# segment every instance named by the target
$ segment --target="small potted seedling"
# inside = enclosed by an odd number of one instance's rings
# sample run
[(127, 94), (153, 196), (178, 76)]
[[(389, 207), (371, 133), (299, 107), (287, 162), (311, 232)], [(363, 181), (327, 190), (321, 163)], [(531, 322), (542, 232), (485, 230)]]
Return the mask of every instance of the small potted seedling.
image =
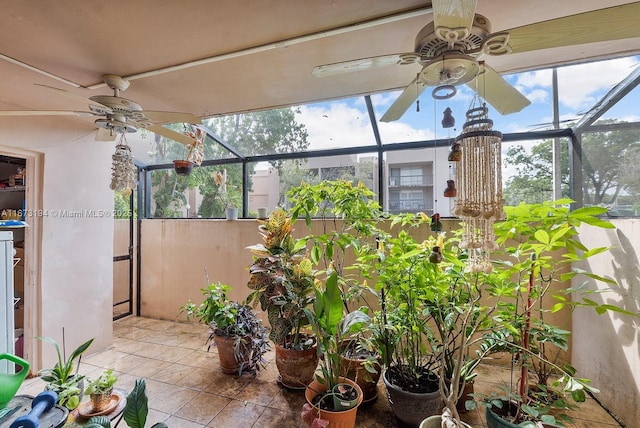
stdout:
[(96, 379), (90, 381), (86, 390), (86, 394), (90, 396), (93, 408), (92, 409), (94, 413), (101, 412), (108, 408), (110, 403), (113, 390), (113, 387), (117, 380), (117, 376), (114, 374), (112, 369), (107, 369), (100, 374)]

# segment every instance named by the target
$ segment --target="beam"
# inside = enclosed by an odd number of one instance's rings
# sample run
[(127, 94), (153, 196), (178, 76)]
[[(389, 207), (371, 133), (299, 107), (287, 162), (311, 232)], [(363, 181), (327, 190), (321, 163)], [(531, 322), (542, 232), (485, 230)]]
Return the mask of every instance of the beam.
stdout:
[(620, 82), (613, 88), (590, 109), (573, 127), (573, 131), (577, 134), (584, 131), (613, 106), (621, 99), (634, 89), (640, 82), (640, 66), (637, 66), (625, 79)]

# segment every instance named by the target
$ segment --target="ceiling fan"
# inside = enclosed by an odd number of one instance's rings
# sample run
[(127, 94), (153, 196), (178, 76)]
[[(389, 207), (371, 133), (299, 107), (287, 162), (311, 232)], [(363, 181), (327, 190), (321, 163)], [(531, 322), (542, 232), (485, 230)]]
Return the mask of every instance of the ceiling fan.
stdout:
[(489, 20), (485, 17), (475, 13), (477, 0), (432, 0), (433, 21), (429, 23), (417, 34), (414, 52), (385, 55), (317, 66), (311, 73), (320, 78), (348, 72), (362, 71), (379, 66), (420, 64), (421, 68), (414, 80), (410, 83), (382, 117), (380, 121), (387, 122), (398, 120), (428, 86), (435, 87), (433, 97), (448, 98), (454, 94), (456, 85), (467, 84), (499, 112), (504, 115), (519, 112), (531, 102), (484, 61), (479, 60), (485, 56), (493, 56), (604, 41), (640, 37), (640, 25), (636, 25), (640, 12), (640, 2), (636, 2), (563, 17), (492, 33)]
[(67, 115), (82, 116), (91, 115), (100, 117), (94, 122), (98, 128), (95, 140), (106, 141), (112, 141), (116, 139), (117, 135), (136, 132), (141, 128), (148, 130), (186, 145), (192, 144), (194, 139), (184, 134), (172, 130), (160, 125), (162, 123), (180, 123), (201, 124), (200, 118), (190, 113), (155, 111), (144, 110), (140, 105), (133, 101), (120, 97), (120, 91), (126, 90), (129, 86), (129, 82), (121, 77), (111, 74), (105, 74), (102, 79), (113, 91), (113, 95), (96, 95), (88, 98), (57, 88), (39, 84), (37, 85), (54, 91), (59, 94), (79, 100), (88, 104), (88, 111), (53, 110), (49, 111), (41, 110), (28, 110), (0, 111), (0, 116), (28, 116)]

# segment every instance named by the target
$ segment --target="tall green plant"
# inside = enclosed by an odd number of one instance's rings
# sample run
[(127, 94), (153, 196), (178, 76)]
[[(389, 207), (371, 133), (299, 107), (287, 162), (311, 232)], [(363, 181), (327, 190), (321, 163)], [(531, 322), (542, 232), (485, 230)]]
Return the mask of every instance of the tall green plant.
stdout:
[(92, 343), (94, 339), (90, 339), (79, 346), (66, 358), (56, 341), (51, 338), (42, 336), (36, 338), (52, 344), (56, 351), (58, 360), (53, 368), (40, 370), (41, 379), (48, 384), (48, 388), (58, 393), (58, 403), (66, 407), (71, 410), (75, 409), (79, 404), (82, 393), (82, 389), (79, 384), (85, 376), (77, 374), (79, 367), (82, 355), (89, 347)]
[(314, 302), (314, 278), (305, 240), (294, 240), (291, 219), (284, 210), (279, 209), (272, 212), (267, 221), (260, 221), (260, 233), (263, 239), (263, 243), (248, 247), (254, 255), (254, 259), (249, 268), (250, 278), (247, 286), (253, 291), (247, 298), (247, 303), (256, 306), (260, 304), (262, 310), (266, 312), (271, 328), (269, 337), (275, 343), (290, 349), (303, 349), (312, 345), (313, 340), (303, 340), (302, 329), (309, 325), (309, 320), (304, 310)]
[[(607, 247), (587, 248), (580, 242), (576, 228), (584, 223), (594, 227), (613, 228), (612, 224), (598, 217), (606, 213), (606, 208), (588, 207), (570, 211), (567, 207), (572, 201), (565, 199), (541, 204), (521, 204), (515, 207), (505, 207), (507, 219), (495, 225), (495, 234), (502, 251), (498, 252), (491, 277), (495, 280), (487, 291), (492, 298), (502, 298), (505, 302), (499, 305), (493, 318), (495, 331), (500, 331), (506, 339), (501, 344), (517, 356), (518, 370), (513, 370), (515, 389), (507, 389), (505, 396), (489, 396), (485, 404), (501, 408), (503, 401), (499, 398), (507, 398), (507, 407), (516, 402), (514, 422), (533, 427), (537, 420), (551, 426), (562, 426), (571, 419), (562, 412), (572, 406), (567, 397), (578, 403), (584, 401), (586, 392), (598, 392), (590, 384), (589, 380), (577, 377), (575, 368), (561, 359), (559, 350), (566, 348), (569, 331), (549, 323), (548, 314), (564, 310), (572, 311), (578, 307), (589, 307), (601, 314), (610, 310), (631, 315), (630, 313), (612, 305), (599, 304), (590, 298), (585, 288), (586, 282), (591, 280), (614, 283), (611, 279), (577, 268), (574, 264), (606, 251)], [(552, 401), (539, 400), (529, 393), (529, 370), (538, 371), (539, 388), (545, 397), (556, 396)], [(583, 283), (576, 283), (579, 277), (584, 277)]]
[(360, 330), (363, 325), (369, 323), (369, 318), (363, 311), (355, 310), (344, 316), (344, 304), (342, 294), (338, 285), (338, 277), (337, 272), (333, 271), (327, 277), (323, 288), (316, 288), (313, 309), (305, 308), (308, 317), (311, 321), (311, 325), (317, 340), (317, 348), (320, 358), (320, 367), (321, 375), (316, 377), (319, 382), (327, 384), (329, 392), (339, 382), (339, 378), (342, 374), (342, 359), (340, 358), (339, 347), (343, 340), (348, 338), (352, 334)]

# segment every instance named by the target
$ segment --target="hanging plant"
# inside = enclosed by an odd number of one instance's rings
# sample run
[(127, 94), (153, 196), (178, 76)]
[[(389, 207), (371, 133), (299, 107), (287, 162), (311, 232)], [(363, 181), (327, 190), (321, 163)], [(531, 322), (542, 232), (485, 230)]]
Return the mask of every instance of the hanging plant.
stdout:
[(187, 153), (185, 159), (173, 161), (175, 170), (178, 175), (190, 175), (194, 165), (200, 166), (204, 158), (204, 139), (206, 138), (206, 134), (203, 129), (195, 126), (192, 126), (191, 130), (185, 131), (184, 134), (192, 138), (193, 138), (193, 143), (185, 146)]

